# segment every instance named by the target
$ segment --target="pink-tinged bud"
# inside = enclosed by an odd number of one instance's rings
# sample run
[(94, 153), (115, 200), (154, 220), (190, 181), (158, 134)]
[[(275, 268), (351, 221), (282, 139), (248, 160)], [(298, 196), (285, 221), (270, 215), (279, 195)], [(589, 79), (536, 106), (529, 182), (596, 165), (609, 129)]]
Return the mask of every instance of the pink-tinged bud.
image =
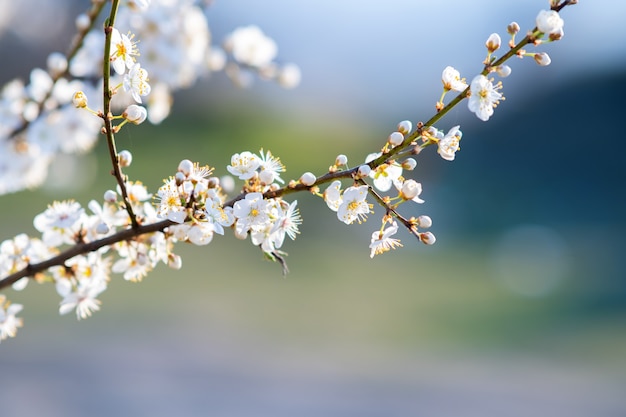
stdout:
[(489, 37), (486, 42), (486, 46), (489, 52), (492, 53), (499, 49), (501, 44), (501, 40), (500, 36), (496, 33), (492, 33)]
[(142, 123), (146, 120), (147, 116), (147, 111), (144, 107), (137, 105), (133, 104), (128, 106), (122, 115), (125, 119), (134, 124), (138, 125)]
[(178, 171), (183, 173), (185, 176), (189, 176), (190, 174), (193, 170), (193, 166), (194, 166), (193, 162), (188, 159), (185, 159), (180, 162), (178, 167)]
[(399, 132), (394, 132), (389, 135), (388, 139), (388, 143), (392, 145), (393, 146), (397, 146), (401, 144), (403, 142), (404, 138), (403, 134)]
[(88, 103), (86, 95), (81, 91), (77, 91), (73, 96), (72, 101), (73, 105), (77, 108), (83, 108), (87, 107)]
[(435, 243), (436, 239), (435, 235), (430, 232), (426, 232), (422, 233), (419, 233), (419, 237), (421, 242), (427, 245), (431, 245)]
[(407, 120), (404, 120), (399, 123), (397, 127), (398, 132), (399, 132), (404, 135), (409, 134), (412, 130), (412, 125), (411, 121)]
[(539, 53), (534, 54), (534, 60), (541, 66), (546, 66), (550, 64), (551, 60), (548, 54), (543, 52)]
[(306, 186), (311, 186), (315, 183), (316, 179), (316, 178), (314, 174), (310, 172), (305, 172), (300, 178), (300, 183), (301, 183)]

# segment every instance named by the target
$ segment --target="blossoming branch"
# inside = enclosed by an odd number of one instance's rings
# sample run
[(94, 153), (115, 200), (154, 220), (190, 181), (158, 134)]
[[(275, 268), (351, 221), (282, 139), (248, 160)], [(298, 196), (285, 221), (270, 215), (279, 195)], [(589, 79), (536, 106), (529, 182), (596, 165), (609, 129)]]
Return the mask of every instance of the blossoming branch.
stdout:
[[(17, 80), (8, 83), (0, 92), (0, 194), (39, 185), (46, 176), (49, 163), (58, 153), (73, 153), (90, 149), (102, 134), (107, 142), (116, 185), (103, 193), (102, 201), (89, 201), (86, 209), (75, 200), (54, 201), (32, 221), (40, 237), (31, 237), (23, 233), (0, 243), (0, 288), (24, 289), (31, 280), (54, 285), (60, 298), (59, 313), (74, 313), (82, 320), (100, 309), (99, 295), (106, 290), (112, 274), (120, 274), (126, 281), (139, 282), (160, 262), (179, 270), (183, 259), (173, 251), (179, 241), (205, 246), (228, 230), (243, 241), (248, 239), (267, 256), (287, 269), (281, 249), (287, 237), (295, 240), (302, 222), (296, 200), (288, 201), (289, 195), (305, 191), (320, 197), (344, 224), (364, 223), (372, 214), (375, 204), (383, 209), (379, 225), (372, 233), (368, 247), (370, 258), (403, 246), (396, 234), (402, 225), (411, 235), (428, 245), (435, 243), (435, 235), (428, 230), (433, 222), (427, 214), (409, 218), (401, 214), (406, 204), (421, 204), (422, 184), (403, 175), (416, 167), (418, 155), (432, 144), (443, 160), (454, 161), (463, 134), (458, 125), (443, 131), (435, 126), (447, 113), (465, 99), (469, 110), (486, 122), (503, 99), (503, 83), (494, 79), (511, 75), (510, 57), (530, 57), (541, 66), (550, 64), (550, 57), (544, 52), (524, 49), (563, 38), (563, 21), (559, 12), (576, 1), (550, 0), (550, 10), (540, 11), (533, 26), (520, 41), (516, 40), (521, 28), (515, 21), (507, 26), (508, 48), (499, 58), (496, 54), (503, 49), (501, 36), (495, 32), (484, 42), (487, 51), (482, 70), (468, 83), (452, 65), (442, 70), (442, 93), (436, 103), (433, 116), (425, 122), (400, 121), (379, 149), (372, 150), (364, 160), (350, 166), (347, 155), (339, 154), (328, 169), (317, 175), (308, 171), (287, 181), (281, 159), (269, 150), (239, 150), (225, 167), (230, 176), (217, 176), (215, 168), (185, 159), (155, 193), (122, 172), (134, 161), (131, 152), (117, 150), (115, 136), (118, 132), (146, 122), (159, 123), (169, 115), (173, 91), (191, 86), (206, 71), (224, 71), (236, 86), (248, 86), (256, 75), (290, 89), (299, 83), (301, 73), (295, 64), (277, 65), (277, 44), (254, 25), (233, 30), (220, 47), (210, 45), (207, 19), (195, 1), (135, 0), (113, 0), (102, 31), (98, 22), (108, 1), (94, 1), (90, 10), (76, 19), (77, 37), (66, 55), (56, 53), (49, 56), (47, 70), (33, 69), (29, 85)], [(14, 336), (23, 321), (16, 316), (23, 308), (0, 294), (0, 341)], [(446, 103), (448, 93), (457, 94)]]

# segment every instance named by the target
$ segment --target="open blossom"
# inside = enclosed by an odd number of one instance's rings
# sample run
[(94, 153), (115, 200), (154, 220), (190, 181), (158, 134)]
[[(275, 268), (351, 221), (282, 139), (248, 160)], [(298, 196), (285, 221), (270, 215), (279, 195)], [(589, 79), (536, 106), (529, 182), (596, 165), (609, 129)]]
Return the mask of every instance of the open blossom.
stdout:
[(151, 89), (150, 85), (148, 83), (148, 72), (143, 68), (141, 68), (141, 64), (135, 63), (130, 69), (130, 71), (124, 75), (123, 84), (123, 89), (130, 92), (134, 100), (138, 103), (142, 103), (141, 96), (146, 96), (150, 93)]
[(231, 164), (227, 166), (227, 170), (233, 175), (237, 176), (240, 180), (248, 180), (254, 176), (261, 163), (259, 157), (249, 151), (245, 151), (240, 154), (234, 154), (231, 158)]
[(361, 222), (369, 212), (369, 206), (366, 200), (368, 189), (368, 185), (363, 185), (356, 187), (353, 186), (346, 189), (343, 194), (343, 200), (338, 208), (337, 213), (338, 219), (347, 224), (352, 224), (355, 220)]
[(275, 181), (282, 183), (285, 181), (280, 178), (280, 172), (284, 172), (285, 168), (278, 157), (275, 157), (269, 150), (264, 153), (262, 149), (260, 152), (259, 166), (260, 170), (259, 176), (263, 183), (267, 184), (271, 184)]
[(157, 215), (161, 218), (166, 218), (176, 223), (183, 223), (187, 216), (187, 211), (184, 204), (184, 200), (181, 196), (177, 185), (175, 179), (171, 179), (158, 189), (156, 198), (159, 199), (159, 204), (157, 210)]
[[(393, 163), (385, 163), (380, 165), (370, 172), (369, 176), (374, 179), (374, 186), (380, 191), (384, 192), (389, 190), (395, 184), (397, 188), (401, 183), (400, 179), (403, 170), (401, 165), (395, 162)], [(374, 153), (367, 156), (365, 162), (370, 162), (382, 154), (379, 153)]]
[(85, 215), (84, 210), (79, 203), (70, 200), (61, 202), (56, 201), (44, 212), (34, 217), (34, 226), (38, 231), (42, 232), (42, 239), (45, 244), (51, 246), (58, 246), (64, 243), (71, 244), (75, 243), (76, 233), (80, 230), (81, 222)]
[(468, 103), (469, 110), (475, 113), (478, 118), (484, 121), (487, 121), (493, 113), (494, 109), (503, 97), (502, 94), (497, 91), (501, 86), (500, 85), (494, 86), (491, 80), (479, 73), (472, 81), (470, 86), (471, 94)]
[(6, 297), (0, 293), (0, 341), (4, 340), (9, 337), (15, 337), (18, 328), (23, 326), (22, 319), (14, 316), (21, 311), (23, 307), (21, 304), (9, 304), (7, 307)]
[[(275, 248), (280, 248), (283, 243), (285, 235), (289, 236), (290, 239), (295, 240), (296, 236), (299, 232), (298, 227), (302, 222), (301, 217), (297, 208), (297, 200), (290, 204), (289, 204), (281, 200), (280, 213), (271, 231), (273, 238)], [(286, 211), (282, 205), (282, 204), (287, 205)]]
[(398, 229), (397, 223), (394, 221), (391, 226), (383, 231), (377, 231), (373, 232), (371, 238), (371, 242), (369, 246), (371, 250), (370, 254), (370, 258), (396, 248), (396, 247), (400, 247), (404, 246), (401, 244), (399, 239), (393, 238), (391, 236), (395, 235)]
[(252, 227), (263, 225), (269, 221), (269, 218), (267, 210), (267, 201), (263, 199), (263, 195), (260, 193), (248, 193), (245, 198), (236, 202), (233, 207), (233, 213), (237, 220), (237, 229), (243, 233), (247, 232)]
[(442, 80), (445, 90), (451, 90), (455, 91), (460, 92), (466, 89), (467, 85), (464, 80), (460, 78), (460, 72), (451, 66), (447, 66), (442, 73)]
[(111, 54), (110, 56), (111, 64), (116, 73), (121, 74), (125, 74), (126, 68), (131, 69), (135, 63), (134, 56), (139, 55), (135, 45), (132, 41), (133, 35), (129, 36), (122, 34), (114, 27), (111, 34)]
[(455, 153), (459, 150), (459, 142), (462, 136), (462, 133), (459, 129), (460, 126), (455, 126), (449, 130), (449, 131), (443, 138), (439, 140), (438, 145), (438, 149), (437, 151), (444, 160), (453, 161), (455, 157)]
[(332, 210), (336, 212), (343, 201), (343, 199), (341, 196), (341, 182), (338, 180), (334, 180), (323, 193), (323, 197), (328, 207)]

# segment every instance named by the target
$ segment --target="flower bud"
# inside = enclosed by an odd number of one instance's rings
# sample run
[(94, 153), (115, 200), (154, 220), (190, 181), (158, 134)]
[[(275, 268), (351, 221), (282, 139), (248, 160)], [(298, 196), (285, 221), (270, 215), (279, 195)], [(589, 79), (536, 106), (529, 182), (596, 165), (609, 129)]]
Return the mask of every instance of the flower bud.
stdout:
[(422, 215), (418, 217), (418, 227), (424, 228), (428, 228), (432, 226), (432, 220), (429, 216), (423, 215)]
[(72, 101), (73, 105), (77, 108), (83, 108), (87, 107), (88, 103), (86, 95), (81, 91), (77, 91), (73, 96)]
[(75, 24), (77, 29), (81, 31), (87, 30), (90, 26), (91, 24), (91, 20), (87, 15), (83, 13), (78, 15), (75, 20)]
[(275, 179), (275, 175), (273, 171), (267, 170), (262, 170), (259, 174), (259, 178), (262, 183), (267, 185), (273, 183)]
[(147, 111), (144, 107), (134, 104), (128, 106), (122, 115), (125, 119), (134, 124), (138, 125), (142, 123), (146, 120), (147, 116)]
[(342, 154), (338, 155), (335, 161), (335, 165), (338, 166), (343, 166), (347, 164), (348, 160), (347, 156), (345, 155)]
[(550, 64), (551, 60), (548, 54), (543, 52), (538, 53), (534, 54), (534, 60), (541, 66), (546, 66)]
[(182, 172), (185, 176), (189, 176), (193, 169), (193, 162), (187, 159), (185, 159), (180, 162), (177, 171)]
[(96, 233), (101, 235), (106, 234), (110, 231), (109, 226), (104, 222), (100, 222), (96, 227)]
[(434, 235), (430, 232), (425, 232), (423, 233), (419, 233), (419, 237), (421, 242), (427, 245), (431, 245), (435, 243), (436, 239)]
[(403, 142), (404, 138), (403, 134), (399, 132), (394, 132), (389, 135), (387, 142), (393, 146), (397, 146), (399, 145)]
[(297, 87), (300, 83), (301, 79), (301, 74), (300, 70), (298, 66), (294, 64), (287, 64), (281, 68), (278, 73), (277, 80), (280, 86), (284, 88), (289, 89)]
[(64, 72), (65, 72), (68, 66), (68, 62), (64, 54), (57, 52), (55, 52), (50, 54), (47, 58), (47, 67), (51, 75), (54, 77), (58, 76)]
[(114, 203), (117, 199), (117, 194), (115, 191), (111, 190), (107, 190), (104, 194), (104, 200), (109, 203)]
[(187, 178), (185, 174), (183, 172), (179, 171), (174, 175), (174, 177), (177, 187), (183, 184), (186, 180)]
[(501, 44), (501, 40), (500, 36), (496, 33), (492, 33), (489, 37), (486, 42), (486, 46), (490, 54), (491, 53), (492, 53), (499, 49)]
[(306, 186), (311, 186), (315, 183), (316, 179), (315, 175), (313, 173), (309, 172), (305, 172), (300, 178), (299, 182)]
[(507, 27), (507, 32), (512, 36), (516, 34), (520, 31), (520, 27), (518, 23), (516, 22), (511, 22)]
[(416, 160), (413, 158), (407, 158), (407, 159), (403, 161), (401, 165), (404, 170), (407, 170), (409, 171), (414, 170), (417, 164)]
[(407, 120), (404, 120), (399, 123), (397, 127), (398, 132), (399, 132), (404, 135), (409, 134), (412, 130), (412, 125), (411, 121)]
[(358, 169), (358, 176), (362, 178), (363, 177), (365, 177), (369, 175), (371, 171), (371, 167), (370, 166), (365, 164), (366, 165), (361, 165)]
[(504, 64), (497, 67), (496, 68), (496, 72), (499, 76), (503, 78), (508, 77), (511, 73), (511, 68), (507, 65)]
[(536, 23), (537, 29), (541, 32), (548, 34), (557, 33), (562, 30), (564, 23), (558, 12), (554, 10), (541, 10), (536, 18)]
[(132, 155), (130, 151), (126, 150), (122, 150), (118, 155), (118, 160), (121, 167), (127, 167), (131, 165), (132, 161)]
[(220, 178), (220, 184), (223, 190), (227, 193), (233, 192), (235, 188), (235, 182), (233, 177), (229, 175), (227, 175)]
[(402, 185), (400, 192), (403, 198), (407, 200), (411, 200), (421, 194), (422, 189), (421, 185), (414, 180), (410, 179), (405, 181)]

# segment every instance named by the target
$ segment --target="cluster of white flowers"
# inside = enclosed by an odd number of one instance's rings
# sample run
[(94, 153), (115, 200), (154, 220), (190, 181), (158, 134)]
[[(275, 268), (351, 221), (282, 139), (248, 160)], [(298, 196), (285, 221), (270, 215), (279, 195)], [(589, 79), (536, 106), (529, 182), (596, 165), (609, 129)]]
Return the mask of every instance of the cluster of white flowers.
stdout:
[[(281, 250), (286, 236), (295, 240), (302, 220), (295, 200), (290, 203), (282, 198), (288, 193), (307, 190), (322, 198), (340, 221), (348, 225), (365, 222), (374, 209), (368, 197), (384, 209), (380, 228), (370, 234), (370, 258), (402, 246), (396, 236), (400, 223), (424, 244), (435, 244), (435, 236), (427, 230), (433, 223), (428, 215), (406, 217), (399, 212), (401, 204), (423, 203), (421, 183), (402, 174), (416, 168), (414, 156), (427, 146), (436, 145), (438, 154), (447, 161), (454, 161), (463, 134), (457, 125), (445, 133), (433, 126), (450, 107), (443, 104), (446, 93), (459, 92), (452, 106), (468, 97), (468, 107), (479, 119), (487, 121), (502, 98), (502, 81), (495, 83), (490, 74), (507, 77), (512, 69), (503, 63), (513, 56), (531, 56), (540, 65), (550, 65), (550, 58), (545, 52), (527, 53), (521, 46), (559, 40), (563, 37), (563, 22), (557, 10), (539, 12), (535, 29), (516, 45), (514, 39), (521, 27), (514, 22), (507, 26), (510, 50), (498, 59), (494, 54), (501, 48), (502, 38), (494, 32), (486, 40), (487, 55), (484, 70), (468, 83), (451, 65), (442, 71), (443, 92), (436, 106), (437, 115), (414, 129), (411, 121), (400, 121), (379, 152), (369, 154), (361, 165), (350, 170), (347, 156), (339, 154), (327, 172), (319, 177), (308, 171), (286, 185), (281, 176), (286, 167), (269, 151), (234, 153), (226, 171), (243, 182), (239, 195), (227, 201), (226, 192), (234, 191), (234, 178), (212, 176), (213, 169), (185, 159), (179, 163), (176, 174), (168, 178), (153, 197), (142, 183), (129, 181), (121, 172), (133, 159), (129, 151), (111, 152), (118, 189), (105, 191), (102, 202), (89, 201), (88, 212), (74, 200), (56, 201), (34, 218), (34, 228), (42, 234), (38, 238), (21, 234), (0, 243), (0, 282), (19, 291), (31, 280), (53, 283), (60, 298), (59, 314), (74, 312), (82, 320), (100, 309), (99, 295), (106, 290), (112, 274), (121, 274), (126, 281), (139, 282), (160, 263), (179, 270), (183, 260), (172, 251), (177, 241), (205, 246), (229, 227), (237, 238), (250, 240), (270, 258), (284, 264)], [(47, 70), (33, 69), (28, 85), (15, 80), (0, 90), (0, 194), (41, 183), (52, 158), (59, 152), (68, 153), (89, 150), (102, 128), (102, 121), (124, 120), (111, 130), (105, 124), (108, 141), (126, 123), (140, 124), (149, 116), (143, 102), (150, 108), (150, 120), (156, 124), (169, 114), (172, 91), (192, 85), (204, 72), (224, 69), (236, 84), (247, 85), (254, 73), (290, 88), (300, 81), (300, 70), (293, 64), (280, 65), (276, 62), (277, 44), (254, 25), (240, 28), (228, 35), (222, 49), (212, 46), (207, 20), (197, 0), (128, 0), (117, 17), (116, 28), (106, 27), (111, 39), (108, 61), (117, 78), (106, 96), (81, 78), (110, 82), (114, 78), (102, 75), (104, 34), (95, 29), (86, 35), (76, 55), (69, 58), (57, 53), (50, 55)], [(23, 306), (11, 303), (0, 293), (0, 341), (14, 336), (23, 321), (16, 317)], [(108, 115), (88, 107), (88, 98), (100, 108), (108, 108), (110, 94), (126, 108), (120, 116)], [(77, 18), (77, 27), (84, 32), (94, 23), (86, 14)], [(141, 40), (143, 64), (138, 63), (137, 34)], [(328, 184), (323, 193), (318, 186)], [(124, 34), (118, 28), (133, 30)]]
[[(469, 86), (469, 93), (468, 108), (481, 120), (486, 121), (493, 115), (494, 109), (504, 97), (500, 91), (502, 87), (502, 81), (494, 84), (494, 80), (487, 77), (485, 73), (494, 73), (504, 78), (510, 75), (512, 69), (506, 64), (496, 64), (498, 61), (493, 53), (499, 50), (502, 42), (499, 34), (493, 32), (485, 43), (488, 53), (484, 63), (486, 67), (485, 72), (475, 76)], [(529, 34), (529, 40), (536, 44), (540, 44), (544, 35), (548, 35), (548, 41), (555, 41), (560, 39), (564, 36), (563, 27), (564, 23), (558, 12), (554, 10), (541, 10), (536, 18), (536, 31)], [(468, 86), (457, 70), (449, 66), (444, 69), (442, 74), (443, 92), (441, 97), (436, 106), (438, 111), (444, 109), (443, 98), (450, 91), (464, 92)], [(531, 56), (540, 66), (548, 66), (552, 61), (546, 52), (527, 52), (519, 47), (515, 53), (518, 57)], [(507, 26), (507, 31), (511, 38), (509, 45), (511, 49), (516, 48), (515, 36), (521, 28), (515, 21)], [(443, 153), (440, 146), (440, 153), (445, 159), (452, 160), (449, 156), (449, 151)], [(449, 149), (458, 149), (458, 140)]]
[[(81, 48), (70, 57), (55, 52), (48, 57), (46, 69), (32, 69), (29, 81), (15, 80), (5, 85), (0, 92), (0, 195), (41, 185), (47, 176), (49, 164), (60, 153), (86, 152), (94, 146), (103, 121), (88, 112), (76, 111), (74, 107), (87, 107), (87, 98), (93, 109), (102, 109), (102, 79), (104, 34), (100, 25), (92, 23), (91, 18), (84, 13), (76, 19), (77, 29), (84, 30), (94, 26), (84, 37)], [(124, 109), (124, 119), (137, 125), (147, 119), (153, 123), (159, 123), (169, 115), (173, 91), (189, 87), (208, 72), (223, 70), (227, 65), (227, 56), (223, 49), (211, 45), (211, 35), (202, 2), (191, 0), (135, 0), (121, 3), (112, 37), (110, 63), (118, 78), (113, 78), (120, 88), (113, 101), (116, 109)], [(245, 27), (236, 30), (228, 37), (223, 47), (234, 56), (227, 72), (237, 84), (250, 84), (241, 80), (249, 78), (251, 69), (267, 79), (273, 79), (286, 88), (294, 87), (300, 82), (300, 71), (295, 64), (278, 65), (275, 61), (277, 50), (276, 44), (255, 27)], [(81, 101), (77, 102), (74, 97), (77, 91), (82, 92)], [(134, 102), (148, 106), (149, 111)], [(142, 61), (141, 65), (136, 61), (139, 56)]]

